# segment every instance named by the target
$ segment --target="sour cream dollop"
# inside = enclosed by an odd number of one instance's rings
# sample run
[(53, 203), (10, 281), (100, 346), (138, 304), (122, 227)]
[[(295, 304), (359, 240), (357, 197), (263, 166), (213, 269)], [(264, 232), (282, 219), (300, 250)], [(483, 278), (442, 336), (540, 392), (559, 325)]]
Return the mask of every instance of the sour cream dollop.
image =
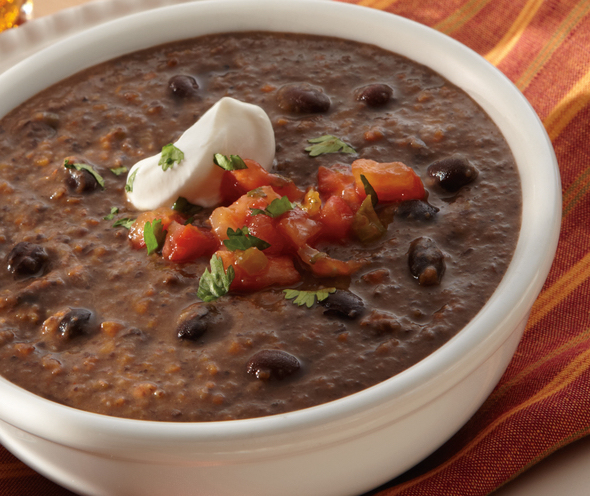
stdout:
[(174, 145), (184, 153), (184, 159), (164, 171), (158, 163), (162, 153), (141, 160), (132, 167), (128, 175), (128, 185), (131, 181), (132, 191), (127, 192), (128, 199), (138, 210), (152, 210), (162, 206), (170, 206), (180, 197), (184, 197), (191, 203), (205, 207), (213, 207), (221, 202), (221, 180), (224, 171), (213, 163), (214, 154), (234, 155), (254, 160), (267, 170), (271, 168), (275, 153), (275, 145), (274, 132), (269, 117), (263, 109), (255, 105), (242, 102), (225, 96), (209, 109), (195, 124), (185, 131)]

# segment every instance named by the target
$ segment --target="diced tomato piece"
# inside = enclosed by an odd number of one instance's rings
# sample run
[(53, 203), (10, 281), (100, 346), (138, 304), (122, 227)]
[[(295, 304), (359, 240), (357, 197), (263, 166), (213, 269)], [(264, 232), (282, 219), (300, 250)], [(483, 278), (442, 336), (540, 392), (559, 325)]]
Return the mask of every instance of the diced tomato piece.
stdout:
[(251, 208), (265, 209), (274, 199), (281, 198), (270, 186), (261, 186), (259, 195), (255, 196), (244, 195), (228, 207), (219, 207), (214, 210), (209, 218), (214, 234), (220, 242), (227, 238), (227, 229), (231, 228), (234, 230), (244, 227), (247, 223), (251, 215)]
[(348, 239), (351, 231), (351, 228), (355, 215), (352, 210), (342, 198), (337, 196), (331, 196), (325, 203), (318, 218), (322, 225), (321, 237), (327, 239), (337, 241), (344, 241)]
[(296, 208), (282, 215), (277, 225), (278, 231), (289, 241), (293, 248), (297, 249), (303, 245), (312, 242), (318, 236), (323, 226), (318, 222), (310, 218), (306, 212), (298, 208)]
[(360, 175), (364, 175), (375, 191), (378, 197), (379, 201), (388, 202), (418, 199), (422, 199), (426, 196), (423, 184), (420, 178), (411, 168), (400, 162), (385, 163), (381, 163), (366, 159), (358, 159), (353, 162), (352, 166), (352, 170), (356, 183), (356, 189), (358, 194), (363, 198), (366, 196)]
[(244, 268), (239, 265), (236, 259), (236, 252), (221, 250), (216, 253), (222, 260), (226, 271), (230, 264), (234, 266), (235, 274), (235, 278), (230, 286), (230, 290), (235, 291), (257, 291), (274, 285), (283, 286), (290, 286), (300, 281), (301, 276), (294, 266), (292, 258), (284, 256), (274, 257), (268, 257), (268, 264), (263, 270), (253, 275), (248, 275)]
[(222, 181), (222, 194), (225, 199), (231, 201), (240, 196), (246, 193), (262, 186), (270, 186), (280, 196), (287, 196), (290, 201), (297, 201), (304, 197), (304, 192), (297, 187), (294, 182), (277, 174), (273, 174), (267, 171), (259, 164), (253, 160), (243, 159), (248, 168), (244, 169), (226, 172)]
[(203, 256), (210, 256), (218, 249), (219, 245), (218, 241), (211, 232), (192, 225), (183, 225), (175, 221), (168, 226), (168, 231), (162, 252), (163, 257), (171, 261), (180, 263), (191, 261)]
[(249, 234), (264, 240), (272, 246), (264, 250), (265, 254), (270, 256), (283, 254), (289, 242), (286, 239), (277, 229), (277, 224), (278, 220), (265, 215), (256, 215), (250, 217), (247, 222)]
[(326, 277), (349, 276), (361, 268), (365, 264), (361, 261), (355, 260), (347, 261), (343, 261), (332, 258), (326, 254), (306, 245), (298, 249), (298, 254), (302, 262), (311, 270), (314, 275), (321, 277)]
[(182, 224), (186, 220), (176, 211), (167, 207), (160, 207), (158, 209), (141, 213), (129, 230), (128, 236), (134, 248), (140, 249), (145, 247), (144, 234), (144, 228), (146, 223), (159, 219), (162, 221), (162, 226), (164, 230), (167, 230), (171, 223), (175, 221)]
[(322, 166), (318, 170), (318, 189), (321, 194), (325, 196), (337, 196), (343, 199), (349, 206), (354, 213), (360, 206), (364, 197), (359, 196), (356, 188), (354, 175), (348, 169), (341, 167), (326, 168)]

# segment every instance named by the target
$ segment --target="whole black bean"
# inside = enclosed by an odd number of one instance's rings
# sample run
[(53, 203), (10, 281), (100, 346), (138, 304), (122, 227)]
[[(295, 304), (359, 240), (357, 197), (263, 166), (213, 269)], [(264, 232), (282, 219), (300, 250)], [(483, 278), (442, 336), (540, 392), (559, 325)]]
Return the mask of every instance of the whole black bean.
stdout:
[(448, 192), (455, 192), (464, 186), (472, 182), (477, 178), (479, 173), (477, 169), (469, 163), (466, 159), (457, 157), (450, 157), (435, 162), (430, 165), (427, 170), (428, 178), (427, 182), (433, 186), (437, 186)]
[(92, 191), (96, 189), (98, 185), (96, 178), (89, 172), (85, 170), (67, 169), (66, 185), (75, 193), (79, 194)]
[(90, 334), (91, 328), (91, 319), (93, 315), (91, 311), (83, 308), (71, 308), (62, 318), (58, 326), (58, 334), (63, 338), (67, 340), (72, 339), (78, 336)]
[(276, 379), (281, 380), (296, 373), (301, 367), (300, 361), (294, 356), (282, 350), (270, 349), (266, 349), (258, 352), (249, 359), (246, 369), (248, 374), (254, 375), (258, 379), (263, 380)]
[(408, 254), (408, 262), (411, 274), (417, 279), (419, 284), (423, 286), (438, 285), (442, 279), (445, 269), (444, 255), (432, 239), (425, 237), (420, 237), (411, 242)]
[(14, 274), (15, 279), (26, 277), (35, 277), (41, 275), (48, 264), (49, 260), (49, 256), (43, 247), (39, 245), (27, 242), (19, 242), (13, 248), (7, 256), (7, 267), (10, 272)]
[(185, 75), (175, 75), (169, 79), (168, 84), (170, 90), (176, 97), (181, 98), (187, 98), (195, 95), (199, 87), (197, 81), (193, 77)]
[(326, 308), (324, 315), (334, 316), (349, 319), (355, 319), (363, 313), (365, 308), (363, 301), (358, 295), (346, 290), (338, 290), (319, 303)]
[(394, 93), (392, 88), (388, 85), (384, 84), (371, 84), (355, 90), (356, 100), (364, 103), (370, 107), (380, 107), (386, 105), (392, 98)]
[(400, 203), (396, 212), (397, 217), (408, 220), (425, 221), (426, 222), (434, 220), (439, 209), (422, 200), (407, 200)]
[(289, 84), (281, 87), (277, 93), (277, 101), (280, 108), (285, 111), (298, 114), (315, 113), (321, 113), (326, 112), (330, 109), (331, 102), (328, 96), (320, 88), (312, 86), (306, 83), (300, 84)]
[(180, 322), (177, 327), (177, 338), (194, 341), (198, 339), (207, 331), (209, 324), (209, 318), (210, 311), (205, 305), (199, 305), (189, 316), (185, 316)]

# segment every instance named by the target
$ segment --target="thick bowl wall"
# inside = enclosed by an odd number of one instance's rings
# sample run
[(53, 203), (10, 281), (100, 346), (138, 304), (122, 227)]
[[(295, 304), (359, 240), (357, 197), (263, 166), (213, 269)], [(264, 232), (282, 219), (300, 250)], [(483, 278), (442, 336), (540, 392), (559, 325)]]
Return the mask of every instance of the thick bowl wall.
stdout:
[(137, 421), (107, 417), (79, 411), (44, 400), (0, 378), (0, 440), (21, 458), (61, 484), (87, 494), (302, 494), (329, 495), (356, 494), (374, 487), (400, 473), (436, 449), (474, 413), (498, 381), (514, 352), (532, 305), (549, 270), (558, 239), (561, 202), (559, 176), (551, 144), (541, 124), (528, 102), (502, 74), (473, 52), (449, 38), (423, 26), (386, 13), (330, 1), (295, 0), (213, 0), (172, 6), (123, 18), (73, 36), (37, 54), (0, 76), (0, 117), (42, 89), (82, 69), (123, 54), (162, 43), (217, 32), (258, 30), (298, 32), (342, 37), (378, 45), (429, 66), (471, 95), (499, 126), (514, 153), (523, 185), (523, 224), (513, 261), (498, 289), (473, 321), (446, 345), (410, 369), (361, 393), (310, 409), (266, 418), (225, 422), (178, 424)]

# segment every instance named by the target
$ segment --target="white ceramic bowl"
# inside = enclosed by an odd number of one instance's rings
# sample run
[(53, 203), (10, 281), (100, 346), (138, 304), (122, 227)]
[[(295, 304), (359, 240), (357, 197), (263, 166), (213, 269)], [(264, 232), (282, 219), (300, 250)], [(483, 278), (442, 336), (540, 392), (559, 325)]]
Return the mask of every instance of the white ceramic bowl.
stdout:
[(549, 140), (535, 112), (514, 86), (499, 72), (471, 50), (434, 30), (380, 11), (333, 2), (306, 0), (217, 0), (178, 5), (136, 14), (84, 31), (38, 53), (0, 76), (0, 116), (42, 89), (83, 68), (134, 50), (162, 43), (215, 32), (250, 30), (288, 31), (336, 36), (375, 44), (429, 66), (470, 94), (500, 127), (515, 156), (523, 184), (523, 223), (514, 258), (501, 284), (483, 309), (457, 336), (421, 362), (393, 378), (357, 394), (309, 409), (266, 418), (212, 423), (160, 423), (113, 418), (80, 411), (47, 401), (0, 378), (0, 440), (7, 448), (44, 475), (77, 492), (96, 495), (303, 495), (354, 495), (372, 489), (406, 470), (439, 447), (467, 421), (493, 389), (509, 362), (521, 336), (532, 305), (549, 271), (558, 239), (561, 213), (560, 181), (555, 157)]

